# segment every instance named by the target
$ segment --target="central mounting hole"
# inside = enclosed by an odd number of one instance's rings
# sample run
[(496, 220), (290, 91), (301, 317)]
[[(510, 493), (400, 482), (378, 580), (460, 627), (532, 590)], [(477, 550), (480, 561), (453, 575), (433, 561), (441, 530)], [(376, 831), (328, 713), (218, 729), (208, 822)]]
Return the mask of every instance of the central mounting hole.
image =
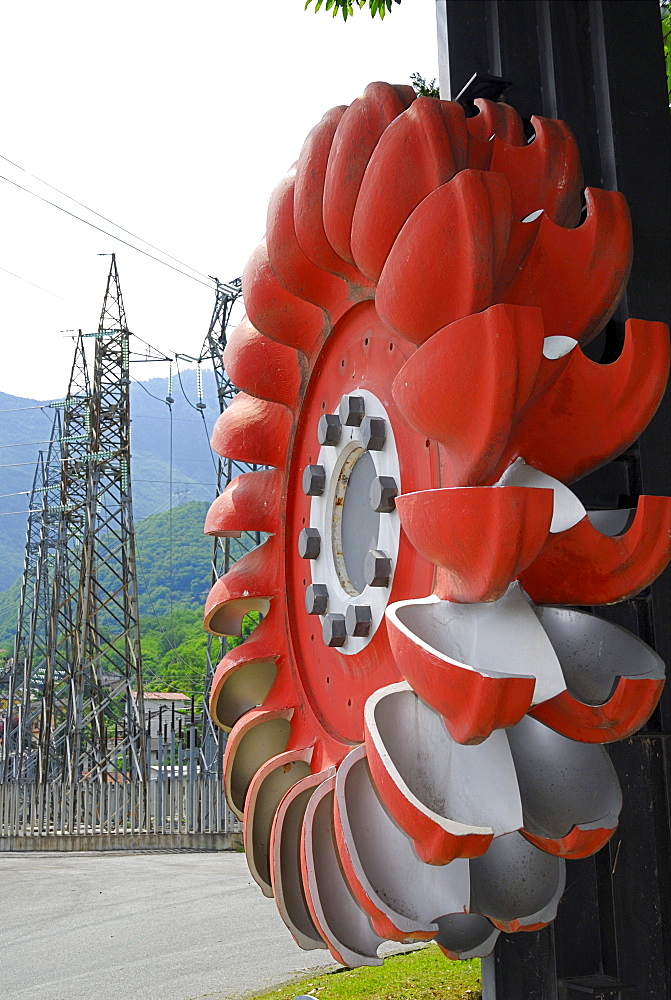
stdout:
[(367, 552), (378, 547), (380, 514), (373, 510), (370, 503), (370, 487), (377, 475), (375, 464), (370, 453), (356, 446), (343, 455), (344, 460), (337, 480), (334, 500), (332, 532), (333, 558), (342, 587), (349, 595), (359, 595), (365, 588), (364, 563)]

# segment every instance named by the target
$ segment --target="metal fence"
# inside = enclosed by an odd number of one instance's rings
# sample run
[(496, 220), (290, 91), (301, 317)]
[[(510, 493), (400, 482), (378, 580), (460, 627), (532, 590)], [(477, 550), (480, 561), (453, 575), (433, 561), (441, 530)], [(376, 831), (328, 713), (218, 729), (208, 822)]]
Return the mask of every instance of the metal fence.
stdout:
[(58, 781), (44, 785), (29, 783), (14, 783), (0, 784), (0, 838), (99, 836), (194, 834), (239, 833), (242, 825), (226, 805), (220, 777), (210, 775), (196, 776), (176, 776), (163, 773), (158, 779), (147, 782), (132, 780), (105, 781), (84, 779), (72, 784)]

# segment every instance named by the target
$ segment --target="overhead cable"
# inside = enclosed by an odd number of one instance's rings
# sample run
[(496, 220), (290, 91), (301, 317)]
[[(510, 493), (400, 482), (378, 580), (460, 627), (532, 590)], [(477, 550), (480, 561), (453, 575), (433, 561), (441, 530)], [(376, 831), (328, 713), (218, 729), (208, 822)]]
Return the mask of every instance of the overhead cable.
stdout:
[(92, 228), (161, 264), (185, 276), (211, 290), (213, 286), (208, 282), (204, 281), (180, 269), (128, 242), (74, 213), (20, 184), (0, 173), (0, 180), (3, 180), (43, 202), (82, 222)]
[(1, 154), (0, 159), (4, 160), (24, 173), (76, 204), (97, 217), (102, 219), (128, 235), (157, 251), (166, 257), (178, 263), (204, 278), (211, 278), (211, 276), (199, 271), (183, 261), (169, 254), (147, 241), (116, 223), (112, 220), (105, 216), (58, 188)]
[(65, 302), (69, 302), (70, 300), (64, 298), (38, 284), (37, 284), (22, 276), (0, 265), (0, 269), (6, 273), (44, 292)]

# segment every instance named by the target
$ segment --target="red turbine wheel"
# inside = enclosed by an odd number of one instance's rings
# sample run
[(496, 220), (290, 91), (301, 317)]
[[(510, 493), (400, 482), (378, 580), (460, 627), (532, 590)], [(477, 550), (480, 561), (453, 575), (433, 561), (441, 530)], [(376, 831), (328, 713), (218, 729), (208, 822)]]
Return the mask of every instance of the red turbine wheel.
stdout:
[(621, 453), (643, 430), (661, 399), (669, 364), (668, 330), (660, 323), (630, 320), (622, 355), (607, 367), (590, 362), (580, 348), (604, 327), (621, 297), (630, 267), (631, 235), (627, 206), (619, 193), (584, 191), (576, 143), (564, 123), (535, 118), (531, 143), (512, 108), (483, 101), (469, 120), (458, 104), (413, 96), (410, 88), (374, 83), (349, 107), (332, 109), (308, 136), (296, 167), (271, 196), (266, 241), (256, 250), (242, 277), (247, 316), (231, 337), (223, 361), (240, 394), (216, 424), (212, 445), (226, 458), (272, 468), (233, 481), (208, 514), (206, 531), (224, 536), (255, 529), (271, 536), (215, 584), (206, 606), (206, 625), (214, 635), (236, 635), (249, 610), (262, 612), (262, 625), (218, 665), (211, 696), (212, 717), (229, 734), (223, 777), (230, 806), (243, 819), (250, 870), (302, 948), (324, 947), (347, 965), (376, 964), (382, 939), (434, 938), (450, 958), (488, 954), (499, 933), (536, 929), (552, 920), (564, 887), (564, 857), (584, 857), (604, 844), (617, 825), (621, 790), (602, 743), (633, 733), (653, 711), (663, 683), (663, 664), (644, 642), (574, 606), (620, 601), (647, 586), (668, 561), (669, 503), (662, 498), (643, 498), (636, 512), (587, 512), (567, 485)]

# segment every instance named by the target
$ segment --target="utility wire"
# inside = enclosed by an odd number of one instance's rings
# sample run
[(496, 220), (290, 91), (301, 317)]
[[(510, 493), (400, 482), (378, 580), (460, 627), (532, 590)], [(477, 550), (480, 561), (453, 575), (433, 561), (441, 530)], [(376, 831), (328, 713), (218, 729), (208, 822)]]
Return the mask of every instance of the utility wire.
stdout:
[(133, 332), (132, 336), (137, 340), (144, 344), (148, 348), (161, 356), (160, 358), (150, 359), (148, 360), (156, 360), (171, 361), (172, 358), (159, 349), (156, 348), (147, 341), (142, 338)]
[(202, 280), (156, 257), (116, 235), (105, 230), (89, 221), (29, 189), (4, 175), (0, 174), (0, 179), (5, 181), (45, 203), (82, 222), (92, 228), (167, 267), (212, 290), (212, 284)]
[(65, 192), (58, 188), (1, 154), (0, 159), (4, 160), (24, 173), (65, 197), (74, 203), (114, 226), (116, 228), (160, 253), (164, 256), (180, 264), (204, 278), (211, 277), (192, 267), (185, 262), (163, 251), (158, 247), (145, 240), (106, 217), (100, 213), (74, 198)]
[(209, 451), (215, 474), (218, 478), (218, 467), (210, 441), (210, 434), (208, 430), (203, 409), (198, 407), (191, 403), (187, 396), (183, 386), (179, 366), (176, 355), (176, 359), (178, 378), (182, 393), (186, 401), (191, 408), (199, 412), (202, 419), (204, 428)]
[(45, 440), (32, 442), (22, 442), (15, 444), (6, 444), (0, 445), (0, 448), (14, 448), (24, 446), (34, 446), (42, 444), (50, 444), (50, 438)]
[(221, 460), (218, 456), (215, 460), (215, 454), (211, 444), (211, 436), (207, 426), (203, 410), (200, 411), (202, 418), (206, 436), (209, 451), (215, 474), (219, 480), (220, 474), (219, 464)]
[(185, 392), (182, 381), (180, 368), (178, 361), (178, 355), (175, 355), (175, 360), (177, 369), (178, 379), (182, 393), (186, 402), (187, 402), (190, 407), (198, 412), (198, 407), (191, 403)]
[[(169, 406), (165, 399), (162, 399), (149, 391), (142, 382), (133, 378), (132, 381), (133, 383), (141, 386), (146, 393), (154, 399), (168, 406)], [(172, 423), (172, 412), (170, 419)], [(151, 419), (157, 419), (156, 417)]]
[[(15, 463), (1, 464), (0, 468), (10, 468), (26, 466), (35, 466), (35, 462), (34, 460), (30, 462)], [(66, 461), (63, 459), (59, 459), (53, 460), (52, 461), (59, 462)], [(16, 447), (14, 446), (6, 446), (9, 447)]]
[[(178, 485), (183, 485), (190, 486), (201, 485), (211, 487), (215, 487), (217, 483), (208, 483), (192, 481), (173, 481)], [(134, 477), (133, 482), (140, 482), (162, 484), (166, 485), (169, 484), (169, 480), (154, 480), (138, 478)], [(7, 494), (11, 496), (15, 494)]]
[(169, 574), (170, 578), (169, 599), (169, 614), (170, 628), (173, 638), (173, 643), (175, 639), (173, 608), (174, 568), (173, 553), (173, 437), (172, 404), (168, 404), (170, 414), (169, 437), (169, 494), (170, 498), (169, 513)]
[(6, 273), (44, 292), (65, 302), (69, 302), (71, 300), (66, 299), (61, 296), (54, 293), (40, 285), (35, 283), (24, 277), (15, 273), (0, 265), (0, 269)]
[(43, 410), (52, 406), (52, 403), (47, 402), (43, 404), (21, 407), (2, 409), (1, 408), (0, 413), (16, 412), (28, 410), (34, 410), (38, 409)]
[[(181, 655), (171, 640), (164, 627), (160, 617), (157, 612), (147, 584), (147, 580), (143, 565), (138, 553), (136, 553), (136, 559), (142, 575), (145, 586), (145, 590), (152, 612), (167, 643), (171, 652), (175, 654), (185, 668), (192, 673), (197, 673), (200, 678), (201, 674), (200, 669), (188, 663)], [(153, 672), (153, 678), (157, 676), (157, 672)]]

